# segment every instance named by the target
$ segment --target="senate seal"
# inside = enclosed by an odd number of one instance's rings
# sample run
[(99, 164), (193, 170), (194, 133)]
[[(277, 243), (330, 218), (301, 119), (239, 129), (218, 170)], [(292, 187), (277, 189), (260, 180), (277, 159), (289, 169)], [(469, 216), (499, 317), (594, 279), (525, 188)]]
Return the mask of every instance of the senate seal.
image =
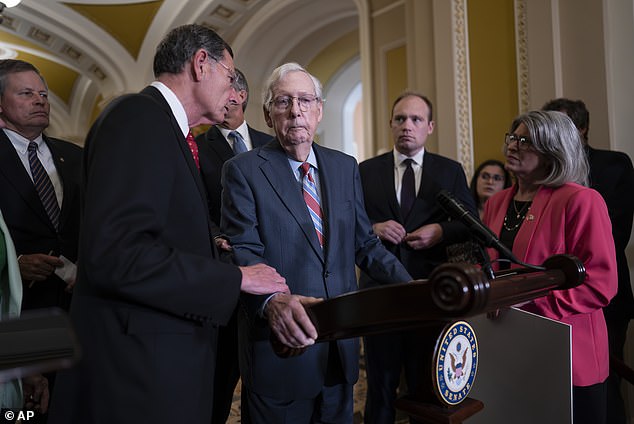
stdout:
[(478, 347), (475, 333), (470, 325), (463, 321), (458, 321), (445, 327), (439, 336), (433, 357), (434, 373), (434, 390), (441, 402), (450, 406), (458, 404), (466, 398), (472, 387), (476, 375), (478, 358)]

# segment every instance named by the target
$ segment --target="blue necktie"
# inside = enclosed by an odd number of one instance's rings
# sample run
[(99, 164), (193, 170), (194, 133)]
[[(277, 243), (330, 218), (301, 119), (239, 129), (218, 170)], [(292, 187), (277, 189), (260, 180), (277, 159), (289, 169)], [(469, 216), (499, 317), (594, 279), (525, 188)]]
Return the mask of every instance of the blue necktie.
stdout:
[(305, 162), (299, 167), (302, 178), (303, 196), (308, 208), (311, 218), (313, 222), (320, 245), (323, 249), (324, 241), (324, 236), (322, 220), (322, 211), (320, 205), (320, 200), (316, 188), (315, 182), (309, 171), (310, 169), (310, 163)]
[(43, 206), (49, 218), (56, 230), (59, 229), (59, 220), (60, 210), (53, 185), (45, 169), (37, 156), (37, 150), (38, 146), (35, 141), (31, 141), (28, 146), (28, 158), (35, 187), (38, 193)]
[(248, 151), (246, 145), (242, 136), (238, 131), (231, 131), (229, 135), (229, 137), (233, 139), (234, 141), (233, 146), (233, 150), (236, 155)]

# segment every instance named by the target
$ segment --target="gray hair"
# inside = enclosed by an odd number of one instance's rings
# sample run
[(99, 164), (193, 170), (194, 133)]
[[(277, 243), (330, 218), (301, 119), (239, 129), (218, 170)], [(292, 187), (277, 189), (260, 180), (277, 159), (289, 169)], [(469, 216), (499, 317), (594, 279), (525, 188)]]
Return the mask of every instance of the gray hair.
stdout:
[(263, 107), (268, 111), (270, 111), (272, 100), (273, 102), (273, 91), (281, 79), (287, 74), (291, 72), (304, 72), (310, 77), (313, 82), (315, 90), (315, 96), (322, 101), (324, 100), (322, 97), (322, 86), (320, 81), (299, 64), (292, 62), (281, 65), (275, 69), (267, 80), (263, 93)]
[[(515, 131), (522, 122), (528, 130), (532, 147), (546, 159), (548, 175), (538, 183), (550, 187), (557, 187), (571, 181), (588, 187), (589, 164), (586, 157), (582, 140), (578, 130), (573, 122), (566, 114), (556, 111), (531, 111), (517, 117), (511, 125), (510, 132)], [(509, 146), (505, 146), (504, 150), (505, 154)]]

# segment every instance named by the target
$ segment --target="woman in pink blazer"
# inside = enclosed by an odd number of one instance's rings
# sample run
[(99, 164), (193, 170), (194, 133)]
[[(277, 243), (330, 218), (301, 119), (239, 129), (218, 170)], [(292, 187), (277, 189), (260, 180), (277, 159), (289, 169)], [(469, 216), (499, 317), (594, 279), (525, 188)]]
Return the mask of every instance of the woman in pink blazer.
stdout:
[[(505, 139), (506, 169), (516, 176), (516, 184), (491, 197), (485, 205), (483, 222), (499, 235), (502, 242), (510, 248), (518, 259), (527, 263), (539, 264), (552, 255), (565, 253), (574, 255), (584, 263), (587, 274), (584, 284), (572, 289), (555, 291), (521, 306), (525, 310), (569, 324), (572, 328), (573, 408), (574, 423), (605, 423), (606, 411), (606, 381), (609, 371), (607, 331), (602, 310), (616, 293), (617, 281), (615, 250), (607, 208), (600, 194), (588, 187), (588, 166), (579, 133), (571, 120), (561, 112), (533, 111), (515, 118)], [(500, 258), (497, 252), (489, 250), (492, 260)], [(509, 267), (505, 262), (501, 262), (499, 268)]]

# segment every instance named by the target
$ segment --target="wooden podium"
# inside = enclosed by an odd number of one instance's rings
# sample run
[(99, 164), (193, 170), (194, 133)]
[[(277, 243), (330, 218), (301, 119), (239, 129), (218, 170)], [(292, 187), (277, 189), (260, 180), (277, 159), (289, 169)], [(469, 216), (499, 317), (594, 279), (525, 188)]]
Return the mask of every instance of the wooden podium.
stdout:
[[(445, 360), (446, 348), (454, 335), (463, 333), (463, 351), (467, 357), (464, 345), (468, 345), (470, 361), (475, 368), (477, 357), (477, 343), (469, 332), (468, 323), (459, 321), (466, 318), (507, 307), (545, 295), (551, 290), (572, 288), (580, 284), (585, 278), (585, 269), (581, 261), (571, 255), (556, 255), (545, 261), (541, 267), (516, 268), (497, 274), (490, 280), (478, 267), (467, 264), (444, 264), (438, 267), (427, 280), (418, 280), (407, 283), (382, 286), (341, 295), (308, 307), (307, 311), (318, 332), (318, 342), (407, 330), (420, 331), (422, 339), (429, 344), (426, 356), (420, 360), (425, 361), (423, 381), (430, 381), (418, 392), (397, 400), (395, 407), (405, 412), (419, 422), (444, 424), (460, 423), (482, 409), (484, 405), (480, 401), (467, 397), (470, 386), (456, 394), (447, 389), (442, 381), (443, 367), (440, 361)], [(294, 350), (280, 347), (279, 342), (273, 342), (280, 356), (299, 354)], [(461, 323), (460, 332), (455, 329), (456, 323)], [(474, 367), (471, 382), (475, 376)]]

